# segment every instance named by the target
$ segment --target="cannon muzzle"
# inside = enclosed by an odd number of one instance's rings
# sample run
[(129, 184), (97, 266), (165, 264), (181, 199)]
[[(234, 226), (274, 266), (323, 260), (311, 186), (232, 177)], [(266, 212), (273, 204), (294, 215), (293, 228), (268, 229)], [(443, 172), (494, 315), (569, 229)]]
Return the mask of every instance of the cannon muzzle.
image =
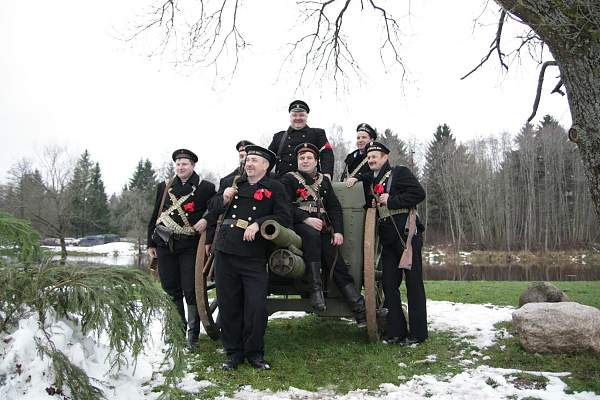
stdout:
[(261, 226), (260, 232), (263, 237), (273, 243), (276, 247), (287, 248), (291, 246), (295, 247), (297, 249), (301, 249), (302, 241), (299, 235), (297, 234), (291, 229), (284, 227), (274, 220), (266, 220)]

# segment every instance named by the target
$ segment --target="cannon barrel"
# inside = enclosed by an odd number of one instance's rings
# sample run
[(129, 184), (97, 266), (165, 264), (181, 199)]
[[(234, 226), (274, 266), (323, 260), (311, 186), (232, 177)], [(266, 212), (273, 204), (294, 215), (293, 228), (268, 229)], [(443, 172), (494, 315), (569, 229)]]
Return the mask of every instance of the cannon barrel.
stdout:
[(297, 249), (301, 249), (302, 243), (301, 237), (291, 229), (285, 227), (273, 220), (268, 220), (262, 223), (260, 230), (261, 235), (266, 239), (272, 242), (276, 247), (285, 248), (292, 246)]

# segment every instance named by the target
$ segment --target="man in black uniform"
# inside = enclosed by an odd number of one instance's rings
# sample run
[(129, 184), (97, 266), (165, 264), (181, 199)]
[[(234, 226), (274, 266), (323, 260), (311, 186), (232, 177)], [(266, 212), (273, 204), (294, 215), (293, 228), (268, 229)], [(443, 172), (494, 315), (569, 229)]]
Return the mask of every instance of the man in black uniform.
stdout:
[(321, 172), (327, 176), (331, 180), (333, 176), (334, 162), (334, 157), (331, 145), (328, 141), (325, 131), (320, 128), (311, 128), (307, 126), (307, 121), (309, 110), (308, 104), (301, 100), (295, 100), (290, 104), (288, 109), (290, 114), (290, 127), (285, 131), (281, 131), (275, 134), (269, 147), (277, 156), (276, 174), (280, 177), (288, 172), (297, 170), (297, 159), (294, 150), (297, 145), (307, 142), (313, 144), (319, 149), (319, 153)]
[(259, 146), (246, 146), (245, 174), (235, 181), (233, 177), (220, 188), (217, 207), (211, 213), (210, 219), (224, 212), (224, 219), (214, 241), (215, 258), (214, 263), (221, 329), (221, 337), (228, 359), (221, 367), (225, 370), (235, 369), (246, 358), (251, 366), (259, 370), (270, 369), (270, 365), (264, 360), (264, 335), (267, 323), (266, 299), (268, 287), (267, 257), (271, 244), (259, 234), (260, 225), (270, 218), (287, 227), (291, 226), (291, 210), (282, 184), (266, 175), (276, 162), (275, 154)]
[(345, 182), (347, 187), (352, 187), (356, 182), (365, 180), (362, 178), (371, 174), (367, 161), (365, 147), (371, 142), (377, 139), (377, 133), (368, 123), (362, 123), (357, 126), (357, 149), (347, 155), (344, 162), (345, 164), (345, 168), (340, 180), (341, 182)]
[[(174, 302), (185, 326), (187, 325), (188, 343), (191, 347), (197, 344), (200, 327), (200, 322), (197, 309), (195, 291), (195, 261), (200, 233), (206, 229), (207, 221), (203, 218), (209, 199), (215, 195), (215, 187), (213, 183), (200, 179), (193, 169), (199, 158), (192, 152), (186, 149), (179, 149), (173, 153), (172, 158), (175, 163), (176, 176), (168, 182), (161, 182), (158, 186), (154, 208), (148, 226), (148, 254), (154, 258), (158, 257), (159, 275), (162, 287)], [(183, 301), (184, 296), (187, 306), (187, 322), (185, 315)]]
[[(219, 189), (224, 188), (228, 181), (231, 182), (236, 175), (241, 176), (244, 172), (244, 163), (247, 154), (245, 148), (254, 144), (247, 140), (241, 140), (236, 145), (236, 150), (238, 151), (239, 159), (238, 167), (219, 181)], [(215, 217), (207, 228), (207, 234), (205, 250), (208, 255), (211, 251), (212, 245), (216, 228), (217, 220)], [(210, 201), (208, 207), (210, 211), (214, 210), (219, 204), (216, 198), (221, 195), (217, 194)]]
[(355, 288), (354, 282), (339, 251), (339, 246), (343, 245), (343, 221), (342, 208), (329, 179), (324, 178), (323, 174), (317, 172), (319, 149), (311, 143), (303, 143), (296, 147), (298, 170), (288, 173), (281, 178), (281, 182), (285, 185), (288, 195), (294, 206), (292, 210), (294, 229), (302, 238), (303, 257), (308, 270), (308, 274), (311, 290), (311, 304), (316, 311), (324, 311), (326, 307), (322, 290), (321, 270), (322, 260), (330, 268), (334, 268), (333, 275), (333, 280), (352, 310), (358, 323), (362, 324), (366, 321), (364, 299)]
[[(391, 167), (388, 160), (389, 149), (379, 142), (372, 142), (366, 148), (369, 167), (373, 171), (369, 184), (372, 200), (377, 204), (379, 223), (379, 238), (382, 245), (383, 285), (386, 305), (388, 309), (387, 320), (387, 329), (385, 343), (406, 345), (423, 342), (428, 336), (426, 310), (426, 299), (422, 276), (422, 258), (421, 254), (423, 226), (417, 216), (416, 225), (417, 231), (412, 240), (413, 257), (410, 269), (400, 268), (400, 261), (407, 238), (408, 216), (409, 210), (425, 199), (425, 192), (417, 179), (407, 167), (401, 166)], [(406, 320), (402, 310), (399, 289), (404, 274), (406, 282), (410, 331), (408, 333)]]

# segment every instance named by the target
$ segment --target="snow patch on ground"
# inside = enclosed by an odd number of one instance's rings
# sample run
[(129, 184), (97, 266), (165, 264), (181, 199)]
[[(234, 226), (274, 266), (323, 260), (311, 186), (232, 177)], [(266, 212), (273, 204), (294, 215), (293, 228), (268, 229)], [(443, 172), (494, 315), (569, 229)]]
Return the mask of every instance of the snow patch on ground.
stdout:
[[(113, 242), (100, 245), (90, 246), (86, 247), (70, 246), (66, 246), (67, 253), (72, 252), (81, 252), (99, 254), (103, 254), (115, 256), (132, 255), (136, 255), (137, 253), (136, 244), (129, 242)], [(53, 252), (60, 252), (61, 250), (60, 246), (42, 246), (43, 248)]]
[[(122, 367), (119, 372), (111, 371), (107, 358), (109, 354), (108, 339), (105, 335), (101, 335), (99, 342), (92, 333), (84, 336), (79, 328), (73, 321), (55, 319), (48, 315), (46, 329), (57, 350), (61, 351), (77, 366), (83, 369), (95, 385), (103, 389), (108, 399), (149, 399), (151, 388), (148, 384), (155, 373), (159, 373), (163, 359), (164, 344), (161, 338), (162, 326), (160, 321), (154, 321), (151, 325), (151, 337), (147, 341), (143, 355), (138, 358), (137, 365), (133, 363), (133, 359), (130, 354), (125, 354), (129, 364)], [(0, 399), (10, 400), (23, 399), (33, 400), (44, 399), (56, 399), (46, 393), (46, 388), (52, 387), (54, 380), (51, 374), (51, 362), (48, 356), (43, 357), (38, 353), (35, 340), (48, 343), (40, 327), (36, 313), (28, 317), (20, 320), (15, 332), (0, 335)]]
[(427, 308), (429, 328), (438, 331), (449, 331), (458, 336), (463, 337), (475, 346), (482, 348), (492, 345), (497, 334), (508, 335), (507, 332), (499, 331), (494, 328), (495, 323), (512, 320), (513, 307), (501, 307), (489, 304), (468, 304), (429, 300), (427, 303)]
[[(545, 389), (530, 389), (516, 387), (512, 381), (510, 374), (522, 372), (518, 370), (493, 368), (486, 366), (482, 366), (453, 376), (442, 378), (430, 374), (415, 376), (407, 382), (399, 385), (390, 383), (382, 384), (377, 391), (358, 390), (342, 395), (337, 395), (326, 389), (316, 392), (309, 392), (291, 387), (285, 391), (276, 392), (256, 390), (248, 386), (243, 387), (231, 398), (239, 400), (327, 399), (346, 400), (378, 400), (382, 399), (391, 400), (416, 400), (433, 399), (456, 400), (496, 400), (505, 399), (511, 396), (518, 398), (528, 397), (551, 400), (576, 400), (599, 399), (594, 393), (586, 392), (571, 394), (565, 394), (566, 384), (560, 379), (565, 373), (533, 373), (547, 378), (548, 382)], [(218, 397), (218, 399), (230, 399), (227, 397)]]
[[(376, 391), (358, 390), (340, 396), (331, 389), (323, 389), (317, 392), (311, 392), (292, 387), (282, 392), (259, 391), (247, 386), (240, 388), (232, 398), (245, 400), (312, 399), (363, 400), (378, 399), (402, 400), (421, 399), (505, 399), (509, 396), (573, 400), (600, 399), (600, 397), (588, 392), (572, 394), (565, 394), (566, 385), (559, 378), (569, 374), (531, 372), (545, 377), (549, 380), (545, 389), (529, 389), (515, 386), (510, 375), (521, 371), (480, 366), (468, 369), (454, 376), (421, 375), (409, 377), (399, 374), (399, 381), (411, 379), (403, 383), (384, 383)], [(80, 367), (102, 387), (107, 399), (126, 399), (131, 400), (156, 399), (160, 393), (152, 393), (152, 388), (164, 382), (161, 365), (165, 346), (161, 337), (162, 326), (160, 320), (154, 321), (150, 327), (152, 334), (143, 353), (139, 358), (135, 369), (132, 362), (117, 374), (111, 374), (106, 358), (108, 354), (108, 338), (103, 334), (98, 341), (93, 335), (82, 335), (78, 327), (71, 321), (47, 318), (47, 329), (57, 348), (65, 353), (71, 361)], [(45, 340), (34, 314), (21, 320), (13, 333), (0, 335), (0, 399), (7, 400), (25, 399), (32, 400), (45, 400), (58, 398), (47, 394), (45, 389), (52, 386), (53, 380), (48, 357), (42, 358), (37, 352), (34, 339)], [(469, 341), (473, 345), (481, 348), (492, 344), (498, 332), (493, 326), (498, 322), (510, 320), (513, 308), (488, 305), (454, 303), (442, 301), (427, 301), (430, 329), (450, 332)], [(213, 384), (208, 380), (196, 381), (194, 373), (187, 373), (177, 387), (195, 395)], [(478, 350), (472, 350), (461, 354), (463, 366), (468, 367), (482, 355)], [(307, 314), (302, 312), (277, 312), (269, 318), (300, 318)], [(436, 354), (429, 354), (420, 363), (436, 363)], [(407, 365), (399, 362), (399, 372)]]

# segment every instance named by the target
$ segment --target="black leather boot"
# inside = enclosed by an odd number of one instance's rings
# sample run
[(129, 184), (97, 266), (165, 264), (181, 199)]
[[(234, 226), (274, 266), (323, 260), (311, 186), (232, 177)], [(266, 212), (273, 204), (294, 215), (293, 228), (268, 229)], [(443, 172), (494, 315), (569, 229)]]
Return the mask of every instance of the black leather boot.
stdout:
[(364, 298), (356, 289), (352, 283), (350, 283), (339, 289), (341, 292), (353, 313), (356, 321), (358, 325), (362, 326), (366, 325), (366, 310)]
[(311, 306), (312, 306), (314, 310), (321, 312), (326, 310), (326, 307), (323, 293), (321, 275), (321, 264), (318, 262), (312, 262), (308, 263), (309, 271), (308, 270), (309, 275), (310, 293)]
[(197, 345), (200, 329), (200, 319), (198, 313), (197, 305), (187, 305), (187, 322), (188, 326), (187, 335), (188, 347), (193, 348)]

